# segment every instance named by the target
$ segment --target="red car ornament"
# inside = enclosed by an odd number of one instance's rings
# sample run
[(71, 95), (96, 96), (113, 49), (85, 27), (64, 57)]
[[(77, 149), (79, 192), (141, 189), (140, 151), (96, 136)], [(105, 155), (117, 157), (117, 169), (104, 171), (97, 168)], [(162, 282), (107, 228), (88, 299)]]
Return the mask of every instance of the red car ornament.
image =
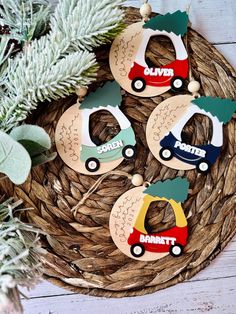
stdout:
[[(146, 88), (146, 86), (159, 87), (170, 87), (174, 92), (183, 89), (185, 81), (187, 78), (189, 69), (188, 54), (182, 39), (181, 35), (185, 33), (187, 29), (187, 17), (186, 13), (177, 13), (178, 18), (181, 18), (182, 14), (184, 15), (184, 29), (180, 31), (176, 29), (172, 29), (167, 25), (160, 25), (160, 19), (165, 19), (168, 25), (168, 19), (170, 15), (162, 18), (157, 16), (145, 24), (143, 26), (142, 38), (133, 63), (128, 76), (131, 81), (131, 86), (134, 92), (143, 92)], [(146, 51), (150, 38), (159, 36), (164, 36), (169, 38), (173, 45), (175, 50), (176, 60), (166, 65), (164, 65), (149, 67), (145, 58)]]
[(131, 254), (135, 257), (139, 257), (143, 255), (146, 252), (144, 251), (163, 253), (169, 252), (172, 256), (179, 256), (182, 254), (184, 246), (186, 246), (187, 242), (188, 234), (188, 230), (187, 226), (183, 227), (179, 227), (175, 226), (175, 227), (169, 229), (162, 232), (150, 234), (146, 234), (141, 232), (134, 228), (132, 230), (128, 239), (128, 243), (131, 247)]
[(146, 86), (163, 87), (170, 86), (172, 90), (177, 91), (182, 89), (186, 80), (188, 76), (189, 64), (188, 59), (183, 60), (176, 60), (169, 64), (161, 67), (153, 67), (151, 68), (142, 66), (136, 62), (134, 62), (128, 76), (131, 81), (132, 89), (136, 92), (141, 92), (145, 90)]
[[(187, 243), (188, 233), (187, 219), (181, 204), (187, 199), (189, 186), (188, 179), (178, 177), (174, 179), (169, 179), (162, 181), (158, 181), (154, 183), (147, 183), (148, 187), (141, 186), (132, 189), (121, 195), (114, 205), (111, 212), (109, 225), (112, 238), (117, 247), (126, 255), (134, 259), (142, 261), (152, 261), (160, 259), (168, 255), (177, 257), (183, 254)], [(152, 220), (156, 218), (153, 216), (154, 204), (156, 207), (156, 211), (161, 210), (166, 210), (162, 207), (164, 201), (169, 210), (173, 210), (174, 218), (174, 224), (165, 230), (161, 229), (153, 232), (146, 225), (146, 219), (150, 206), (152, 207)], [(158, 207), (161, 202), (161, 208)]]

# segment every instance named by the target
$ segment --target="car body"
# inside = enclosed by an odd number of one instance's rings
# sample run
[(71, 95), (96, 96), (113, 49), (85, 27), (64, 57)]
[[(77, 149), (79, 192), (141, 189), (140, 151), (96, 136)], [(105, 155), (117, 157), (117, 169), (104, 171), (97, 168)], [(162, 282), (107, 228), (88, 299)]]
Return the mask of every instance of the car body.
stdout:
[[(87, 169), (93, 171), (98, 171), (97, 167), (102, 162), (110, 162), (122, 158), (131, 159), (135, 157), (136, 151), (135, 146), (136, 142), (135, 138), (135, 134), (131, 126), (121, 130), (113, 139), (106, 143), (99, 146), (93, 146), (81, 145), (81, 150), (80, 157), (81, 161), (87, 163), (90, 159), (98, 165), (93, 169)], [(129, 151), (130, 151), (130, 156), (127, 152)]]
[(170, 252), (171, 247), (178, 245), (183, 247), (187, 245), (188, 231), (188, 226), (183, 227), (179, 227), (175, 226), (167, 230), (157, 233), (149, 234), (140, 232), (137, 229), (133, 228), (128, 239), (128, 245), (133, 246), (140, 244), (144, 247), (145, 251), (159, 253), (166, 253)]
[(168, 149), (171, 153), (169, 158), (165, 159), (169, 160), (175, 157), (179, 160), (192, 165), (198, 166), (201, 162), (205, 162), (212, 166), (215, 162), (220, 154), (221, 148), (211, 144), (205, 145), (190, 145), (178, 140), (171, 131), (170, 133), (163, 138), (160, 142), (162, 149), (160, 152), (160, 157), (165, 160), (164, 156), (163, 155), (163, 150)]
[[(184, 213), (181, 203), (177, 202), (172, 199), (168, 199), (164, 197), (154, 196), (146, 194), (143, 199), (142, 205), (138, 211), (135, 221), (128, 238), (127, 242), (130, 246), (130, 252), (133, 257), (139, 258), (144, 255), (146, 251), (156, 253), (169, 253), (173, 256), (177, 257), (183, 254), (184, 247), (187, 243), (188, 233), (187, 220)], [(164, 231), (153, 233), (147, 231), (145, 224), (145, 220), (149, 207), (152, 202), (158, 202), (160, 201), (164, 201), (170, 204), (172, 208), (175, 218), (175, 226)]]
[[(176, 60), (167, 65), (159, 67), (150, 68), (147, 66), (145, 67), (136, 62), (134, 62), (128, 76), (132, 83), (132, 87), (136, 92), (141, 91), (145, 90), (146, 86), (161, 87), (171, 86), (172, 88), (177, 90), (183, 87), (184, 80), (188, 77), (188, 73), (189, 67), (188, 59), (183, 60)], [(140, 91), (137, 85), (135, 88), (135, 83), (139, 81), (143, 83), (142, 87), (140, 84)], [(175, 84), (178, 79), (179, 83)]]

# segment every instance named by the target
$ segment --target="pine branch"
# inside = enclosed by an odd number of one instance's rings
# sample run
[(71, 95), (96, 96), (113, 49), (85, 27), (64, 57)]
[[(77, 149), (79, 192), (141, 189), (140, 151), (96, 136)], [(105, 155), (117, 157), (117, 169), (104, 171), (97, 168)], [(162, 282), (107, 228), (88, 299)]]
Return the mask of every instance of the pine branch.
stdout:
[(51, 21), (52, 30), (49, 34), (33, 41), (22, 54), (18, 55), (14, 60), (10, 60), (7, 68), (3, 87), (5, 94), (0, 100), (1, 104), (0, 111), (0, 129), (7, 132), (24, 120), (31, 111), (36, 108), (38, 102), (46, 100), (57, 99), (73, 93), (76, 86), (86, 86), (94, 80), (97, 68), (94, 55), (87, 52), (78, 52), (78, 49), (84, 50), (109, 41), (115, 37), (122, 27), (121, 22), (123, 15), (121, 9), (117, 6), (122, 2), (119, 0), (100, 0), (99, 2), (94, 0), (61, 0)]
[(10, 39), (9, 36), (5, 35), (2, 35), (0, 39), (0, 93), (0, 97), (2, 97), (4, 93), (4, 89), (2, 88), (1, 87), (4, 86), (4, 78), (5, 80), (4, 72), (7, 66), (7, 61), (8, 59), (11, 55), (14, 50), (14, 44), (12, 43), (10, 43)]
[(0, 0), (0, 24), (3, 26), (0, 26), (0, 98), (4, 92), (5, 93), (4, 85), (5, 75), (4, 71), (7, 66), (7, 59), (14, 55), (22, 49), (22, 42), (27, 44), (33, 39), (41, 36), (46, 30), (49, 23), (50, 7), (47, 0), (7, 0), (9, 1)]
[[(38, 230), (27, 224), (22, 223), (18, 218), (14, 217), (14, 213), (20, 210), (18, 208), (21, 202), (14, 203), (12, 199), (0, 204), (0, 312), (4, 314), (6, 310), (12, 309), (12, 302), (19, 302), (17, 287), (17, 285), (22, 285), (29, 288), (33, 286), (38, 280), (42, 273), (42, 265), (40, 255), (43, 252), (39, 245)], [(15, 308), (21, 309), (20, 304), (15, 304)]]
[(62, 35), (70, 40), (73, 49), (85, 49), (90, 50), (94, 47), (110, 42), (123, 30), (124, 26), (122, 21), (123, 15), (123, 11), (118, 7), (125, 2), (122, 0), (112, 0), (114, 1), (106, 0), (101, 1), (93, 0), (74, 0), (70, 1), (66, 0), (60, 0), (55, 12), (51, 19), (51, 28), (53, 33)]
[(20, 42), (30, 42), (33, 38), (37, 38), (44, 34), (48, 25), (50, 14), (50, 9), (49, 2), (46, 0), (0, 0), (0, 23), (5, 26), (9, 28), (9, 35), (11, 38)]
[[(35, 55), (29, 50), (27, 54), (29, 58), (25, 60), (32, 60), (33, 68), (34, 69), (31, 75), (25, 75), (26, 64), (21, 61), (15, 71), (11, 71), (13, 77), (8, 77), (7, 86), (7, 90), (16, 90), (16, 94), (9, 96), (5, 96), (2, 100), (2, 105), (0, 109), (0, 129), (6, 132), (11, 129), (26, 118), (28, 113), (35, 109), (39, 101), (49, 100), (49, 101), (58, 99), (67, 96), (75, 91), (76, 86), (87, 86), (91, 81), (95, 80), (97, 69), (95, 55), (86, 51), (81, 51), (70, 54), (53, 65), (54, 66), (47, 67), (47, 55)], [(13, 68), (15, 64), (13, 61)]]

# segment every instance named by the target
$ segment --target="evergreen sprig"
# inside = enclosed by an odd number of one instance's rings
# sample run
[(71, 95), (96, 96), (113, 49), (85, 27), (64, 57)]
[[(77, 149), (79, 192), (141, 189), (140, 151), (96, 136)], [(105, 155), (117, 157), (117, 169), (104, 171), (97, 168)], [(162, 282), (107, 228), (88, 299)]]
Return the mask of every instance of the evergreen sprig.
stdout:
[(68, 0), (60, 0), (55, 12), (51, 19), (51, 30), (56, 34), (60, 34), (70, 40), (70, 47), (73, 49), (85, 49), (89, 50), (102, 44), (110, 42), (123, 30), (124, 26), (123, 21), (122, 23), (123, 14), (119, 7), (124, 1), (122, 0), (104, 0), (100, 1), (94, 0), (73, 0), (68, 2)]
[(8, 66), (3, 75), (2, 86), (0, 86), (4, 94), (0, 99), (0, 129), (7, 132), (24, 120), (31, 111), (36, 108), (38, 102), (55, 99), (66, 96), (74, 92), (76, 87), (81, 86), (86, 86), (94, 80), (97, 69), (96, 59), (94, 54), (87, 51), (97, 46), (111, 41), (122, 29), (122, 23), (123, 13), (119, 6), (122, 2), (121, 0), (115, 0), (111, 2), (110, 0), (60, 0), (54, 14), (52, 14), (50, 26), (51, 32), (37, 40), (32, 41), (26, 48), (23, 53), (17, 55), (15, 59), (9, 61)]
[(0, 0), (0, 23), (9, 29), (9, 37), (16, 40), (21, 43), (22, 42), (30, 42), (33, 38), (37, 38), (44, 34), (47, 28), (50, 16), (50, 6), (48, 1), (46, 0)]
[(1, 97), (5, 94), (4, 91), (3, 87), (4, 85), (4, 70), (6, 69), (7, 65), (7, 61), (11, 55), (14, 50), (15, 44), (10, 42), (10, 38), (9, 37), (4, 35), (5, 36), (1, 36), (0, 41), (0, 97)]
[[(45, 56), (45, 62), (36, 62), (39, 61), (35, 56), (34, 51), (29, 49), (25, 55), (27, 57), (21, 59), (15, 68), (16, 63), (14, 61), (10, 63), (12, 67), (11, 72), (11, 76), (8, 76), (5, 85), (7, 87), (7, 91), (11, 91), (11, 94), (3, 97), (2, 100), (2, 105), (0, 108), (0, 128), (6, 132), (10, 130), (19, 123), (25, 120), (28, 114), (37, 107), (38, 102), (46, 100), (51, 101), (67, 96), (75, 91), (76, 86), (86, 86), (95, 79), (97, 70), (96, 60), (94, 54), (84, 51), (78, 51), (66, 56), (54, 63), (47, 60)], [(51, 42), (47, 41), (48, 45)]]
[(4, 313), (8, 306), (12, 306), (15, 302), (15, 300), (9, 300), (11, 297), (11, 291), (17, 288), (17, 285), (22, 285), (29, 288), (33, 286), (38, 280), (42, 273), (42, 268), (41, 257), (42, 249), (40, 248), (38, 235), (40, 231), (33, 227), (20, 221), (14, 214), (17, 211), (22, 211), (22, 209), (18, 209), (21, 203), (22, 202), (14, 202), (13, 199), (10, 199), (0, 204), (0, 285), (0, 312)]

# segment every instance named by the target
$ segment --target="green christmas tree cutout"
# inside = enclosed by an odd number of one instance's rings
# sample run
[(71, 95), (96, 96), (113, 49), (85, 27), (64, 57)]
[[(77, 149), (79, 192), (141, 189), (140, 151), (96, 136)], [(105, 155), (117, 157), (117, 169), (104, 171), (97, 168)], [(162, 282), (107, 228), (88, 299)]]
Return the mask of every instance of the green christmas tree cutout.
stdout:
[(187, 179), (178, 177), (179, 178), (172, 179), (174, 180), (169, 179), (165, 181), (157, 181), (156, 183), (152, 184), (146, 189), (145, 188), (144, 193), (150, 195), (154, 197), (163, 197), (169, 200), (173, 200), (177, 202), (183, 202), (187, 199), (189, 186), (189, 183)]
[(143, 28), (148, 28), (154, 30), (165, 31), (169, 33), (173, 32), (177, 35), (181, 35), (182, 36), (187, 33), (188, 21), (188, 14), (179, 10), (173, 13), (168, 13), (165, 15), (159, 15), (155, 17), (150, 19), (149, 21), (144, 24)]
[(108, 82), (103, 86), (99, 88), (94, 92), (90, 93), (85, 99), (80, 106), (80, 109), (91, 109), (101, 107), (99, 106), (105, 107), (109, 106), (116, 107), (121, 105), (122, 99), (120, 88), (120, 87), (116, 81), (112, 81), (114, 82)]
[(200, 97), (192, 101), (192, 103), (196, 105), (201, 109), (209, 113), (218, 118), (219, 121), (225, 124), (230, 121), (233, 115), (236, 110), (236, 102), (230, 99), (215, 98), (213, 97), (208, 96), (206, 97)]

